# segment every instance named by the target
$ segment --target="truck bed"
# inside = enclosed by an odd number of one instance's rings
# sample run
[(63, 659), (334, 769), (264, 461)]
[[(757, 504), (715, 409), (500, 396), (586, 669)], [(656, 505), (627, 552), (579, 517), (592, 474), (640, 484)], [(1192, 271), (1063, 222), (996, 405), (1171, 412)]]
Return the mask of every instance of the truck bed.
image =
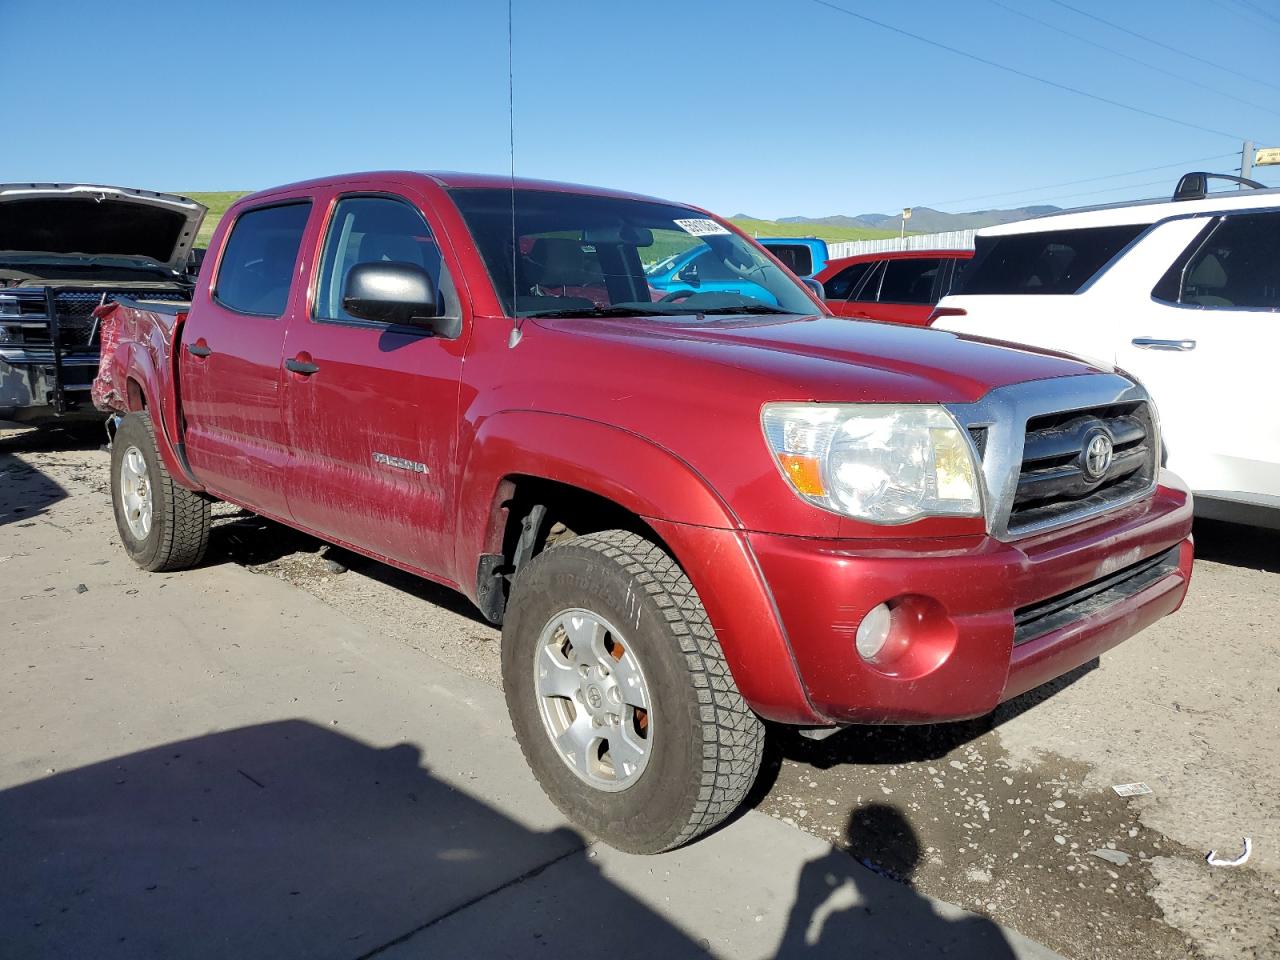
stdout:
[(129, 374), (141, 362), (156, 370), (167, 369), (171, 362), (174, 332), (190, 309), (190, 301), (164, 301), (119, 297), (95, 310), (95, 315), (100, 322), (100, 366), (91, 391), (94, 407), (104, 412), (117, 413), (129, 410)]

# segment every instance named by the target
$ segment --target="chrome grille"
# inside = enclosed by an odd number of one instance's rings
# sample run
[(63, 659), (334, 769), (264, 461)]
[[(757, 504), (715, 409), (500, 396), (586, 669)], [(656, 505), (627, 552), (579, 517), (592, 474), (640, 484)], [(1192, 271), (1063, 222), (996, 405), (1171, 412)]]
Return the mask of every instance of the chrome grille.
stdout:
[[(1155, 474), (1155, 433), (1149, 409), (1145, 401), (1037, 416), (1028, 421), (1009, 525), (1010, 532), (1085, 507), (1098, 511), (1150, 486)], [(1100, 470), (1088, 461), (1092, 438), (1102, 438), (1109, 453), (1108, 462)]]
[[(968, 433), (984, 480), (984, 508), (990, 533), (998, 539), (1013, 540), (1060, 528), (1147, 497), (1154, 490), (1158, 472), (1160, 446), (1157, 423), (1148, 393), (1139, 385), (1117, 373), (1098, 372), (1011, 384), (995, 388), (974, 402), (946, 406)], [(1080, 469), (1087, 439), (1103, 431), (1111, 438), (1112, 455), (1104, 470), (1093, 473)]]

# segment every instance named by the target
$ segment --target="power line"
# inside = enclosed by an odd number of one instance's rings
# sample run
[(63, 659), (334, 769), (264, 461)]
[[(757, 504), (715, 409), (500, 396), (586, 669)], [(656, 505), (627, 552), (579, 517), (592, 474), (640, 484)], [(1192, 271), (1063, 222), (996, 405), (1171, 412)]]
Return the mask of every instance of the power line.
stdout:
[(1248, 100), (1198, 81), (1175, 71), (1171, 71), (1063, 28), (997, 0), (988, 0), (994, 5), (1049, 29), (1154, 71), (1248, 106), (1279, 116), (1280, 112), (1270, 107)]
[(1236, 157), (1236, 152), (1209, 156), (1106, 175), (1026, 188), (923, 204), (918, 205), (933, 208), (967, 202), (1009, 196), (1089, 183), (1110, 179), (1135, 175), (1160, 170), (1175, 168), (1185, 169), (1194, 164), (1206, 163), (1211, 161)]
[[(1162, 179), (1148, 182), (1129, 184), (1097, 190), (1073, 193), (1041, 198), (1041, 202), (1046, 202), (1083, 197), (1096, 196), (1101, 194), (1118, 192), (1122, 190), (1138, 189), (1143, 187), (1164, 185), (1168, 188), (1168, 179)], [(1173, 195), (1171, 190), (1169, 196)]]
[(1249, 9), (1266, 18), (1280, 25), (1280, 18), (1270, 11), (1249, 0), (1236, 0), (1236, 2), (1247, 9)]
[(1273, 24), (1259, 19), (1249, 11), (1249, 8), (1238, 5), (1238, 0), (1236, 4), (1230, 3), (1225, 0), (1211, 0), (1215, 5), (1244, 20), (1254, 27), (1260, 26), (1280, 34), (1280, 25)]
[(1162, 42), (1096, 15), (1080, 9), (1062, 0), (1048, 0), (1053, 3), (1077, 14), (1164, 49), (1247, 80), (1278, 90), (1280, 86), (1235, 70), (1231, 68)]
[(1015, 68), (886, 23), (837, 5), (829, 0), (811, 0), (816, 4), (881, 28), (999, 70), (1064, 91), (1150, 118), (1157, 119), (1187, 128), (1235, 140), (1246, 139), (1241, 136), (1140, 108), (1033, 74)]

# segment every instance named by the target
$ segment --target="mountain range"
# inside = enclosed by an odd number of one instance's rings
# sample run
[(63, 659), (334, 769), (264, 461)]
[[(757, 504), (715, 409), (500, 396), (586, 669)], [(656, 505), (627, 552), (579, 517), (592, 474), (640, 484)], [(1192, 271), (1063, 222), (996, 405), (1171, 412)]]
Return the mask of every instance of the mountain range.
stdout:
[[(1016, 221), (1055, 212), (1062, 208), (1050, 205), (1035, 205), (1027, 207), (973, 211), (964, 213), (947, 213), (927, 207), (915, 207), (906, 225), (909, 233), (930, 233), (977, 228)], [(808, 216), (779, 217), (777, 224), (802, 224), (851, 229), (863, 229), (879, 231), (896, 230), (900, 225), (900, 215), (869, 213), (855, 216), (839, 215), (818, 217)], [(747, 215), (741, 214), (733, 219), (748, 219)]]

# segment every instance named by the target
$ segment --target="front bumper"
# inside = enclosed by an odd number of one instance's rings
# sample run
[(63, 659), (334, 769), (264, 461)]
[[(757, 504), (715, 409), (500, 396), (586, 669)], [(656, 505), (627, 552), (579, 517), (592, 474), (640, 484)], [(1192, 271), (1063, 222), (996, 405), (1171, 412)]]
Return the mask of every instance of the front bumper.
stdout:
[[(924, 723), (962, 719), (985, 714), (1001, 703), (1091, 660), (1179, 607), (1188, 587), (1192, 563), (1190, 495), (1168, 475), (1149, 498), (1065, 529), (1006, 543), (990, 537), (879, 541), (821, 540), (752, 533), (748, 539), (774, 599), (812, 706), (832, 723)], [(1046, 632), (1019, 630), (1015, 646), (1015, 618), (1025, 621), (1027, 609), (1074, 594), (1087, 585), (1110, 583), (1120, 574), (1170, 550), (1167, 564), (1126, 590), (1099, 593), (1071, 608), (1079, 616), (1044, 619)], [(857, 654), (854, 643), (858, 625), (872, 607), (889, 602), (907, 640), (898, 659), (874, 667)]]

